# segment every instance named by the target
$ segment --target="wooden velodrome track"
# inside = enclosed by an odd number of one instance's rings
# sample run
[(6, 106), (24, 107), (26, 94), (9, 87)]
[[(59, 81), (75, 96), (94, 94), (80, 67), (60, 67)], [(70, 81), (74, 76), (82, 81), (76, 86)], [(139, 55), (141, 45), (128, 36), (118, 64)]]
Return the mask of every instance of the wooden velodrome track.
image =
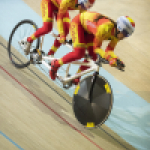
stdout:
[[(76, 120), (73, 114), (71, 104), (71, 98), (60, 89), (37, 69), (33, 66), (23, 70), (19, 70), (13, 67), (8, 58), (8, 55), (6, 50), (7, 42), (0, 36), (0, 48), (1, 52), (0, 59), (0, 82), (1, 86), (0, 95), (1, 99), (0, 104), (0, 136), (0, 148), (2, 150), (16, 150), (18, 149), (31, 150), (86, 150), (102, 149), (104, 150), (123, 150), (127, 149), (131, 150), (135, 149), (107, 127), (108, 126), (103, 125), (99, 128), (92, 130), (85, 130)], [(150, 1), (146, 0), (145, 1), (139, 0), (135, 2), (128, 0), (115, 1), (109, 0), (96, 0), (98, 1), (92, 10), (103, 13), (115, 19), (121, 15), (129, 15), (136, 21), (136, 31), (133, 36), (118, 44), (115, 51), (124, 61), (127, 67), (124, 73), (116, 71), (115, 69), (105, 65), (105, 69), (109, 72), (116, 78), (136, 93), (150, 103), (150, 69), (149, 64), (150, 62), (149, 57), (150, 55), (148, 50), (149, 46), (150, 32), (150, 11), (148, 7), (150, 5)], [(40, 15), (41, 15), (40, 8), (40, 0), (24, 0), (30, 7)], [(74, 16), (76, 12), (71, 14)]]

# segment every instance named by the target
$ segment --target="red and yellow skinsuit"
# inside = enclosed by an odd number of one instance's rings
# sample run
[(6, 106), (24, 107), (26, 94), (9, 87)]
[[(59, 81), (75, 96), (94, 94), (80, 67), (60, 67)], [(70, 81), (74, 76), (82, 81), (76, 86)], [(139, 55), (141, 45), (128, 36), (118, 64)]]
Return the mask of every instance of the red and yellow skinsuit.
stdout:
[(64, 41), (66, 36), (69, 32), (69, 24), (70, 20), (68, 10), (74, 10), (79, 9), (74, 6), (77, 4), (78, 0), (42, 0), (41, 2), (42, 18), (43, 22), (43, 26), (40, 28), (32, 35), (27, 39), (30, 43), (37, 38), (50, 32), (52, 29), (54, 18), (54, 16), (57, 20), (57, 24), (58, 30), (60, 34), (60, 41), (56, 40), (55, 39), (54, 46), (52, 48), (53, 52), (52, 52), (53, 54), (55, 50), (60, 47), (61, 43), (62, 42)]
[[(73, 43), (74, 51), (67, 54), (62, 58), (56, 61), (54, 61), (50, 64), (53, 66), (50, 71), (50, 75), (53, 80), (56, 78), (56, 74), (57, 70), (61, 65), (83, 58), (85, 54), (85, 50), (87, 49), (89, 53), (90, 56), (92, 56), (93, 60), (96, 60), (96, 53), (98, 53), (104, 58), (108, 59), (111, 65), (116, 65), (116, 60), (117, 56), (113, 52), (115, 47), (119, 40), (115, 37), (115, 28), (113, 23), (108, 19), (100, 19), (97, 21), (94, 20), (100, 15), (99, 13), (86, 11), (87, 12), (83, 12), (75, 17), (72, 21), (70, 25), (70, 31)], [(111, 40), (106, 48), (105, 52), (101, 49), (102, 43), (105, 40)], [(79, 72), (88, 68), (87, 67), (81, 66), (78, 72)], [(86, 59), (85, 62), (87, 61)]]
[[(115, 29), (114, 24), (108, 19), (99, 19), (96, 23), (95, 19), (101, 14), (98, 13), (86, 11), (76, 16), (72, 21), (70, 25), (70, 30), (73, 43), (74, 50), (66, 55), (62, 58), (59, 60), (55, 62), (54, 66), (56, 67), (56, 72), (54, 67), (54, 70), (56, 73), (57, 69), (57, 68), (64, 64), (83, 58), (85, 54), (85, 53), (86, 48), (91, 56), (92, 56), (93, 60), (96, 60), (96, 53), (99, 53), (102, 57), (107, 59), (110, 61), (111, 65), (116, 64), (116, 60), (117, 56), (113, 52), (115, 47), (119, 40), (115, 37), (114, 33)], [(99, 48), (102, 46), (102, 42), (105, 40), (111, 40), (106, 48), (105, 52), (101, 49)], [(51, 78), (54, 79), (55, 79), (55, 77), (54, 72), (53, 74), (51, 69), (50, 74)], [(79, 71), (81, 71), (87, 69), (87, 67), (81, 66)]]

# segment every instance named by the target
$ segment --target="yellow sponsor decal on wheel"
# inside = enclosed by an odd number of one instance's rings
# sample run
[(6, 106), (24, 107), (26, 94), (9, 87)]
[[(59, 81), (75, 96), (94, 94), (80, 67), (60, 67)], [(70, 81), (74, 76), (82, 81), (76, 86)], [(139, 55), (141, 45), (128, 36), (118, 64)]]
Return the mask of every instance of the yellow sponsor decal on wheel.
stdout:
[(105, 85), (106, 94), (107, 93), (111, 94), (109, 93), (111, 93), (111, 90), (107, 82)]
[(93, 122), (87, 122), (87, 126), (85, 127), (95, 127), (95, 123)]
[(75, 95), (79, 93), (78, 92), (80, 88), (79, 83), (76, 88), (74, 93)]

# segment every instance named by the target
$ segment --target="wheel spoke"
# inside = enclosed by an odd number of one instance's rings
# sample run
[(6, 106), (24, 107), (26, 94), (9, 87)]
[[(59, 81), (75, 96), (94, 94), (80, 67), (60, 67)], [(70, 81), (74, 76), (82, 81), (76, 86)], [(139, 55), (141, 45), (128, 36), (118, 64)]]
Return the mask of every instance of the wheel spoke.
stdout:
[[(37, 28), (36, 24), (33, 21), (29, 20), (24, 20), (20, 22), (13, 28), (12, 32), (9, 38), (8, 50), (10, 58), (10, 59), (15, 67), (19, 68), (23, 68), (28, 66), (29, 64), (30, 66), (30, 60), (29, 62), (30, 57), (26, 55), (24, 55), (24, 52), (21, 47), (19, 43), (18, 42), (22, 40), (23, 40), (23, 39), (27, 33), (28, 35), (33, 33), (33, 25)], [(39, 47), (40, 40), (41, 39), (37, 38), (34, 43), (37, 48)]]

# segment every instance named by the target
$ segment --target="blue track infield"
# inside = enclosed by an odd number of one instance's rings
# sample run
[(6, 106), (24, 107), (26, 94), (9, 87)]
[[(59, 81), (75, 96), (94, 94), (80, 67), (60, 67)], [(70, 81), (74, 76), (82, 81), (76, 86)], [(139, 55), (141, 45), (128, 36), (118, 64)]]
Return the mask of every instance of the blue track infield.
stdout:
[[(129, 143), (139, 150), (149, 150), (150, 148), (150, 104), (135, 93), (123, 84), (117, 80), (110, 74), (105, 70), (103, 68), (100, 70), (100, 74), (106, 78), (109, 81), (114, 93), (114, 103), (111, 115), (105, 124), (109, 127), (121, 137), (127, 141)], [(30, 19), (34, 21), (38, 26), (39, 27), (41, 27), (42, 23), (42, 18), (36, 13), (26, 4), (21, 0), (2, 0), (4, 1), (0, 1), (0, 7), (1, 5), (0, 14), (0, 34), (4, 39), (8, 41), (9, 37), (10, 34), (15, 25), (20, 21), (24, 19)], [(46, 53), (52, 45), (54, 40), (50, 35), (47, 35), (44, 41), (43, 49), (44, 49)], [(60, 57), (62, 56), (71, 50), (65, 46), (62, 46), (58, 51), (56, 54), (56, 57)], [(44, 74), (48, 75), (48, 70), (47, 70), (43, 67), (46, 72), (46, 73), (39, 67), (38, 67)], [(71, 73), (75, 73), (78, 67), (74, 67), (71, 71)], [(72, 95), (73, 91), (74, 90), (65, 91), (69, 94)], [(2, 132), (0, 132), (0, 134), (4, 136), (6, 138)], [(53, 31), (57, 33), (56, 29)], [(18, 46), (14, 45), (12, 46), (16, 47)], [(8, 137), (7, 139), (10, 141)]]

